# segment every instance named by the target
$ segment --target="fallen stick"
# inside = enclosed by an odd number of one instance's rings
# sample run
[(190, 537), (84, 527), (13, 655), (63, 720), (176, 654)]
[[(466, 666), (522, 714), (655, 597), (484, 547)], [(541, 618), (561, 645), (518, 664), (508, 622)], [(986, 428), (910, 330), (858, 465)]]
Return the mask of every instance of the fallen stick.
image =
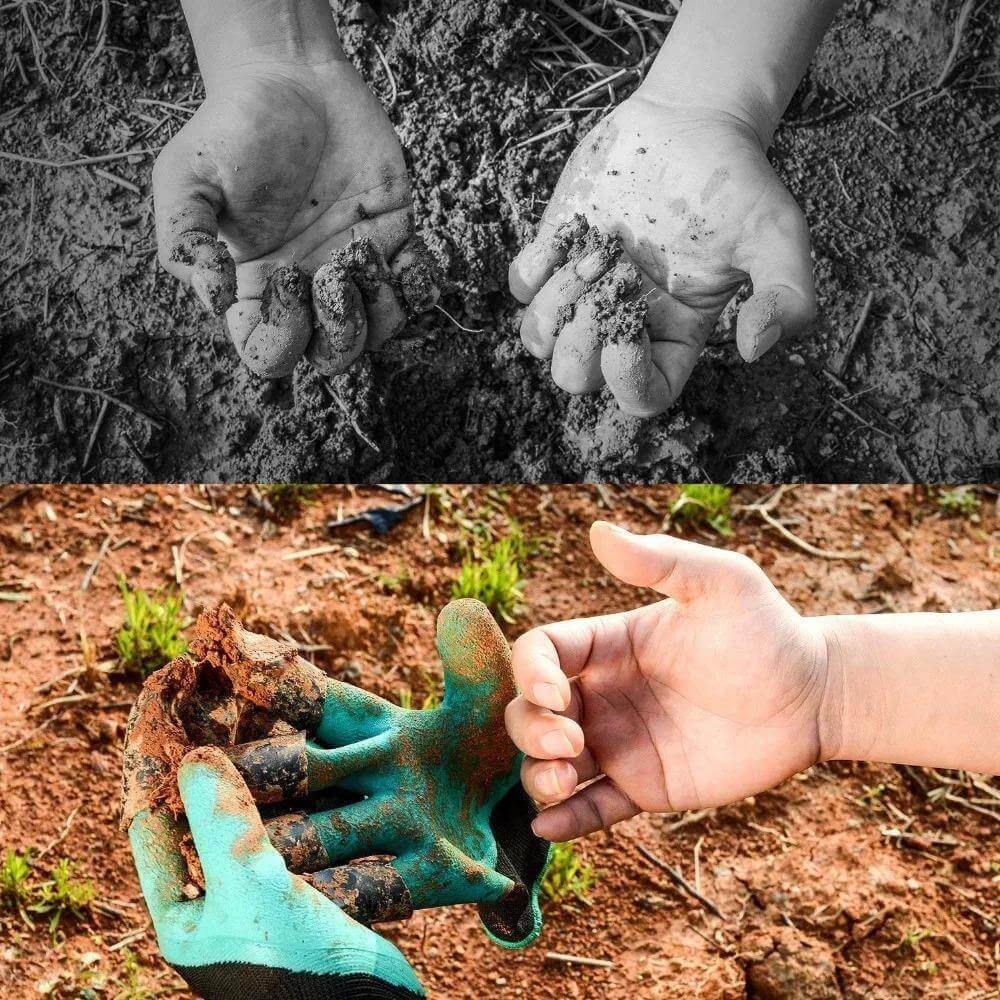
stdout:
[(869, 291), (864, 302), (858, 318), (848, 340), (841, 358), (837, 361), (835, 374), (839, 376), (843, 374), (849, 364), (859, 338), (868, 319), (875, 296), (875, 291)]
[(88, 440), (81, 467), (84, 473), (89, 465), (91, 456), (111, 403), (105, 397), (101, 403), (99, 411)]
[(163, 423), (128, 403), (121, 400), (100, 389), (61, 382), (36, 375), (32, 381), (65, 391), (76, 392), (93, 395), (106, 400), (110, 403), (146, 421), (155, 428), (161, 430), (165, 427)]
[(953, 70), (959, 53), (964, 32), (976, 4), (977, 0), (964, 0), (956, 21), (951, 48), (942, 69), (933, 85), (935, 89), (943, 86)]
[(665, 872), (677, 886), (685, 891), (711, 913), (721, 920), (726, 921), (726, 918), (717, 905), (702, 894), (683, 877), (680, 872), (656, 856), (642, 845), (638, 844), (635, 848), (644, 858)]
[(0, 150), (0, 158), (22, 163), (57, 169), (89, 166), (122, 159), (136, 155), (152, 155), (159, 151), (154, 149), (145, 148), (115, 153), (81, 158), (61, 162), (43, 158), (23, 155)]
[(103, 540), (96, 557), (92, 564), (87, 569), (81, 582), (80, 590), (84, 592), (88, 590), (93, 578), (111, 543), (111, 536), (109, 533)]
[(544, 957), (546, 961), (568, 964), (573, 964), (591, 967), (609, 969), (614, 967), (614, 963), (608, 960), (591, 958), (586, 956), (578, 956), (555, 952), (547, 952)]

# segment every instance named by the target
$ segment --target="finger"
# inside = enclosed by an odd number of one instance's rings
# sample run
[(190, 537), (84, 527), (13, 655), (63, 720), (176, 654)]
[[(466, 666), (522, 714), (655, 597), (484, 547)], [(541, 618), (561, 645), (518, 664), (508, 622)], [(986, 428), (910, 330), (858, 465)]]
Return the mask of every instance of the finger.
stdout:
[(592, 284), (602, 277), (621, 258), (622, 246), (619, 238), (605, 235), (593, 226), (572, 254), (570, 260), (552, 275), (530, 302), (522, 318), (520, 334), (526, 349), (537, 358), (546, 359), (552, 356), (556, 338), (567, 316), (568, 310)]
[(616, 823), (635, 816), (641, 811), (629, 797), (609, 778), (603, 777), (582, 789), (568, 799), (541, 812), (532, 823), (532, 829), (535, 834), (548, 840), (560, 842), (571, 840), (599, 830), (607, 829)]
[(340, 374), (348, 369), (365, 349), (368, 330), (364, 301), (358, 288), (337, 252), (331, 261), (319, 268), (313, 278), (312, 288), (316, 322), (313, 336), (306, 349), (307, 358), (314, 368), (326, 375)]
[(317, 871), (308, 880), (313, 886), (355, 920), (367, 926), (380, 922), (408, 919), (412, 915), (414, 907), (410, 893), (402, 876), (393, 865), (381, 862), (362, 861), (349, 865)]
[(366, 349), (375, 350), (394, 337), (405, 327), (407, 320), (406, 314), (395, 290), (396, 281), (391, 273), (379, 246), (369, 239), (355, 241), (342, 252), (347, 259), (346, 266), (361, 295), (365, 308), (367, 327)]
[(511, 667), (511, 653), (506, 639), (487, 607), (477, 600), (467, 598), (450, 601), (438, 616), (436, 627), (436, 645), (444, 667), (445, 705), (471, 695), (482, 709), (504, 705), (516, 695)]
[(600, 773), (592, 754), (585, 748), (582, 754), (572, 760), (562, 759), (553, 761), (536, 759), (528, 757), (523, 761), (521, 771), (521, 781), (526, 791), (535, 801), (548, 804), (561, 801), (573, 794), (579, 784), (591, 780)]
[(188, 880), (188, 868), (179, 848), (183, 832), (182, 825), (161, 810), (154, 812), (143, 810), (132, 821), (127, 831), (142, 891), (155, 926), (159, 928), (185, 899), (183, 890)]
[(576, 676), (585, 668), (591, 657), (598, 636), (620, 626), (621, 616), (612, 614), (584, 619), (574, 619), (538, 627), (526, 633), (515, 642), (512, 654), (512, 667), (517, 687), (521, 697), (541, 707), (564, 712), (577, 719), (579, 715), (578, 694), (566, 679)]
[(575, 242), (583, 238), (588, 228), (587, 220), (582, 214), (577, 213), (554, 228), (543, 219), (535, 238), (523, 248), (510, 264), (508, 276), (510, 291), (520, 302), (527, 304), (556, 271), (566, 263), (570, 249)]
[(813, 321), (816, 311), (816, 300), (808, 228), (802, 213), (795, 207), (779, 222), (770, 222), (759, 230), (750, 249), (735, 261), (736, 265), (749, 273), (753, 284), (753, 295), (740, 308), (737, 321), (737, 345), (741, 355), (748, 362), (756, 361), (783, 336), (797, 334)]
[(508, 733), (517, 748), (529, 756), (544, 760), (573, 759), (583, 751), (585, 742), (583, 731), (577, 721), (539, 707), (522, 698), (516, 698), (506, 706), (505, 721)]
[(185, 755), (178, 772), (178, 786), (195, 845), (205, 876), (207, 894), (231, 878), (244, 866), (254, 866), (274, 852), (267, 838), (264, 826), (249, 790), (233, 764), (221, 749), (216, 747), (203, 747), (190, 751)]
[(312, 313), (309, 281), (297, 265), (293, 263), (268, 269), (260, 298), (240, 298), (227, 312), (227, 325), (238, 353), (245, 364), (258, 375), (273, 379), (290, 375), (312, 338)]
[(598, 560), (617, 578), (635, 586), (650, 588), (682, 602), (696, 598), (712, 587), (725, 583), (736, 583), (744, 576), (740, 571), (744, 556), (662, 534), (636, 535), (616, 525), (598, 521), (592, 525), (590, 536), (591, 546)]
[(639, 270), (623, 256), (610, 271), (586, 290), (573, 307), (572, 316), (560, 330), (553, 350), (551, 372), (553, 381), (567, 392), (578, 394), (598, 391), (604, 384), (606, 378), (602, 372), (602, 348), (605, 342), (624, 335), (623, 330), (637, 324), (641, 335), (646, 308), (642, 301), (631, 301), (642, 285)]
[(216, 315), (222, 315), (236, 299), (235, 265), (229, 250), (218, 238), (217, 217), (224, 204), (223, 194), (215, 186), (202, 180), (187, 164), (187, 148), (168, 144), (155, 162), (152, 179), (159, 261), (166, 270), (181, 280), (190, 283), (205, 306)]
[(399, 846), (399, 833), (387, 821), (385, 803), (374, 797), (343, 807), (311, 813), (295, 812), (269, 820), (265, 826), (270, 842), (281, 855), (290, 870), (299, 873), (315, 871), (366, 856), (394, 853)]
[(430, 252), (421, 236), (415, 233), (391, 260), (390, 268), (397, 281), (405, 303), (413, 313), (418, 314), (429, 310), (440, 299), (440, 289), (443, 279), (441, 266), (435, 257)]

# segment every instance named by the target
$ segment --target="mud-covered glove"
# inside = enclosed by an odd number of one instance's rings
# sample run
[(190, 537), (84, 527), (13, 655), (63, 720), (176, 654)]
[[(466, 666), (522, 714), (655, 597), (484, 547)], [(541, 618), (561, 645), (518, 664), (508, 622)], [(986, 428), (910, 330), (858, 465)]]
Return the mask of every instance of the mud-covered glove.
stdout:
[[(412, 1000), (425, 994), (410, 966), (394, 946), (351, 918), (300, 877), (289, 872), (283, 859), (269, 842), (256, 806), (242, 778), (221, 749), (206, 746), (186, 754), (177, 776), (187, 822), (173, 819), (164, 811), (143, 811), (132, 820), (128, 831), (137, 870), (163, 956), (197, 994), (207, 1000), (293, 1000)], [(188, 826), (204, 873), (205, 895), (187, 899), (188, 867), (182, 853), (182, 840)]]
[[(444, 664), (445, 695), (438, 709), (405, 710), (361, 689), (330, 678), (297, 655), (294, 647), (246, 631), (225, 605), (200, 617), (191, 641), (192, 657), (182, 657), (149, 678), (130, 719), (125, 756), (124, 822), (152, 804), (182, 814), (183, 804), (171, 801), (175, 762), (191, 744), (223, 744), (260, 804), (297, 800), (299, 810), (267, 822), (268, 835), (293, 872), (307, 873), (312, 884), (363, 924), (406, 917), (416, 908), (475, 902), (489, 935), (504, 947), (521, 947), (533, 941), (542, 926), (538, 897), (551, 846), (530, 832), (536, 809), (518, 781), (521, 757), (504, 730), (504, 710), (515, 694), (507, 643), (486, 607), (475, 600), (450, 602), (438, 618), (437, 645)], [(317, 805), (318, 793), (332, 792), (356, 800), (335, 808)], [(286, 723), (283, 731), (260, 724), (260, 714)], [(389, 856), (392, 862), (359, 860)]]

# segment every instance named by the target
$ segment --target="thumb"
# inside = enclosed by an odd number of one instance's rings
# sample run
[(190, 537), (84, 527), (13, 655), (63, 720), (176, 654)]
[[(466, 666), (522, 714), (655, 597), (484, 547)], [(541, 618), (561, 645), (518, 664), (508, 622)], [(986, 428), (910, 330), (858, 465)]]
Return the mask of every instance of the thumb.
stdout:
[(204, 179), (191, 165), (191, 150), (183, 131), (160, 152), (153, 169), (152, 179), (159, 262), (167, 271), (193, 287), (203, 304), (217, 316), (223, 313), (236, 299), (236, 279), (235, 264), (228, 248), (218, 238), (218, 217), (224, 205), (224, 196), (221, 190)]
[(737, 324), (737, 346), (744, 361), (755, 362), (782, 337), (799, 333), (815, 318), (816, 303), (808, 227), (798, 206), (791, 204), (781, 219), (772, 219), (759, 229), (745, 259), (736, 264), (749, 274), (753, 285), (753, 295), (740, 307)]
[(270, 843), (256, 805), (243, 779), (230, 759), (218, 747), (202, 747), (191, 751), (185, 756), (178, 772), (178, 786), (193, 839), (206, 879), (206, 892), (225, 882), (230, 882), (244, 869), (272, 854), (280, 861), (280, 857)]
[(745, 577), (742, 571), (745, 558), (739, 554), (662, 534), (636, 535), (619, 526), (598, 520), (591, 526), (590, 541), (596, 557), (606, 569), (619, 579), (634, 586), (650, 588), (684, 603), (695, 599)]

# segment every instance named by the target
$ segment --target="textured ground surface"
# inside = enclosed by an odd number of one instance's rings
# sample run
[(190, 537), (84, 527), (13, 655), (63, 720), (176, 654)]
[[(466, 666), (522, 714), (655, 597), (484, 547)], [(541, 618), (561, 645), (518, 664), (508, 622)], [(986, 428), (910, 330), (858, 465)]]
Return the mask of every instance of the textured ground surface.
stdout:
[[(156, 267), (150, 198), (152, 154), (179, 128), (203, 92), (185, 27), (172, 1), (112, 3), (105, 35), (95, 3), (7, 5), (1, 12), (0, 150), (62, 162), (137, 148), (153, 152), (78, 169), (4, 162), (0, 182), (0, 477), (10, 480), (71, 479), (200, 481), (219, 479), (575, 480), (585, 475), (635, 479), (971, 480), (993, 478), (1000, 465), (1000, 394), (997, 146), (998, 32), (995, 6), (974, 4), (952, 71), (942, 87), (933, 86), (947, 60), (960, 2), (850, 0), (825, 41), (775, 140), (772, 159), (810, 218), (821, 309), (814, 333), (748, 368), (720, 329), (675, 411), (639, 430), (616, 428), (605, 400), (573, 403), (551, 385), (545, 365), (527, 357), (516, 336), (516, 309), (505, 288), (506, 264), (532, 231), (567, 155), (610, 98), (600, 87), (592, 113), (548, 113), (595, 79), (589, 71), (567, 72), (554, 22), (585, 42), (587, 35), (549, 0), (524, 11), (497, 0), (382, 2), (370, 8), (334, 0), (345, 43), (390, 111), (412, 167), (419, 223), (432, 246), (448, 253), (450, 290), (441, 303), (458, 323), (435, 311), (378, 358), (330, 384), (301, 364), (292, 378), (269, 385), (240, 367), (222, 324), (201, 314), (192, 294)], [(112, 405), (97, 427), (101, 401), (32, 381), (36, 376), (106, 390), (154, 418), (156, 424)], [(617, 33), (629, 56), (603, 42), (587, 51), (609, 73), (640, 56), (630, 29)], [(843, 353), (870, 293), (871, 310), (848, 358)], [(612, 84), (616, 101), (628, 93), (637, 77), (627, 73)], [(605, 449), (593, 441), (625, 438), (635, 447)], [(566, 121), (572, 124), (543, 141), (523, 142)]]
[[(102, 909), (63, 924), (57, 941), (0, 908), (0, 994), (15, 1000), (39, 996), (37, 984), (59, 983), (58, 997), (79, 997), (81, 962), (111, 979), (122, 976), (124, 940), (140, 956), (142, 984), (166, 990), (177, 981), (157, 956), (126, 843), (117, 826), (122, 733), (137, 684), (117, 676), (90, 681), (80, 674), (80, 629), (95, 643), (98, 661), (110, 660), (122, 612), (115, 574), (152, 589), (181, 578), (189, 612), (227, 599), (254, 629), (324, 648), (310, 654), (323, 669), (395, 699), (409, 686), (417, 703), (437, 669), (432, 626), (454, 580), (460, 520), (499, 530), (512, 515), (545, 544), (528, 567), (526, 614), (508, 631), (512, 638), (534, 623), (631, 607), (645, 597), (610, 580), (590, 555), (585, 536), (594, 517), (612, 518), (637, 530), (657, 530), (675, 492), (670, 488), (598, 491), (588, 487), (452, 490), (451, 510), (417, 508), (383, 539), (353, 527), (330, 537), (324, 526), (331, 517), (397, 501), (378, 490), (327, 489), (302, 513), (278, 527), (264, 518), (246, 488), (72, 488), (0, 489), (0, 591), (27, 599), (0, 601), (0, 849), (50, 849), (40, 868), (64, 854), (99, 887)], [(950, 776), (878, 766), (819, 766), (765, 795), (703, 816), (642, 817), (582, 842), (580, 852), (601, 874), (587, 904), (549, 905), (541, 939), (526, 952), (506, 953), (486, 942), (471, 906), (428, 912), (387, 930), (441, 998), (705, 998), (709, 1000), (901, 1000), (912, 997), (997, 998), (1000, 832), (998, 822), (960, 802), (929, 799), (936, 788), (970, 797)], [(1000, 533), (994, 493), (984, 493), (980, 521), (945, 517), (920, 489), (802, 487), (783, 498), (775, 514), (807, 542), (837, 550), (862, 548), (871, 555), (856, 564), (807, 557), (749, 513), (737, 517), (729, 544), (758, 559), (790, 600), (805, 613), (984, 608), (997, 598)], [(639, 844), (678, 869), (724, 913), (724, 921), (711, 916), (638, 853)], [(545, 960), (550, 950), (610, 962), (611, 968), (583, 968)], [(911, 837), (902, 847), (886, 831), (903, 827)], [(748, 504), (763, 494), (744, 488), (735, 502)], [(321, 547), (328, 550), (309, 557), (283, 558)], [(119, 996), (111, 984), (99, 996)]]

